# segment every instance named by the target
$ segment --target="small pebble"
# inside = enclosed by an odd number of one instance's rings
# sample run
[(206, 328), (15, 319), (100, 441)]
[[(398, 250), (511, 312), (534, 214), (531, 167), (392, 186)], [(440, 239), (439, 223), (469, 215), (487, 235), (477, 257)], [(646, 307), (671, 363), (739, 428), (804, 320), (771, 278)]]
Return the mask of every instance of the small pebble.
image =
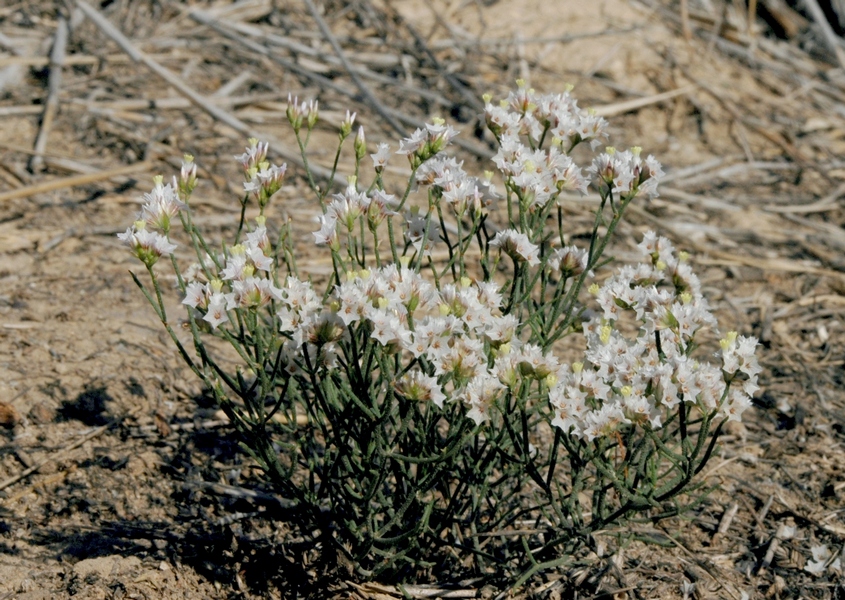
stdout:
[(16, 409), (11, 405), (4, 402), (0, 402), (0, 426), (7, 428), (12, 428), (20, 421), (20, 417)]
[(29, 413), (29, 417), (36, 423), (43, 424), (53, 422), (56, 416), (55, 410), (46, 402), (42, 402), (33, 406)]

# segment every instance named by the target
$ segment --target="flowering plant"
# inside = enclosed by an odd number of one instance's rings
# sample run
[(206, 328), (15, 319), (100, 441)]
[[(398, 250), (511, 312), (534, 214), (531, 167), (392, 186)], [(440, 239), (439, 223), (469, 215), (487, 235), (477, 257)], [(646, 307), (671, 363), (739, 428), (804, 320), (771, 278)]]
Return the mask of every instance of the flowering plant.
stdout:
[[(606, 121), (580, 108), (570, 94), (540, 95), (522, 85), (498, 106), (485, 97), (487, 123), (499, 146), (493, 160), (505, 189), (497, 194), (492, 173), (476, 179), (443, 151), (457, 132), (438, 120), (401, 141), (397, 154), (406, 156), (412, 174), (399, 197), (387, 192), (382, 178), (391, 150), (384, 143), (371, 155), (374, 177), (365, 187), (361, 174), (367, 148), (361, 127), (353, 139), (355, 173), (334, 196), (317, 186), (308, 166), (307, 142), (318, 119), (317, 103), (289, 102), (288, 117), (300, 146), (320, 225), (314, 241), (332, 255), (332, 275), (321, 285), (299, 274), (290, 223), (275, 223), (264, 212), (281, 183), (286, 169), (268, 162), (268, 146), (253, 139), (242, 157), (245, 194), (234, 244), (214, 249), (193, 223), (189, 205), (198, 178), (191, 156), (170, 185), (158, 178), (138, 221), (121, 236), (148, 269), (151, 289), (133, 275), (188, 365), (213, 393), (270, 483), (290, 502), (290, 520), (320, 539), (326, 556), (341, 556), (363, 577), (403, 577), (465, 558), (474, 570), (523, 582), (533, 574), (565, 563), (597, 531), (646, 510), (652, 519), (677, 514), (693, 479), (710, 457), (722, 424), (739, 418), (757, 387), (756, 340), (728, 332), (722, 339), (718, 365), (700, 359), (698, 333), (717, 326), (684, 253), (676, 253), (668, 240), (649, 232), (640, 245), (643, 264), (623, 267), (601, 284), (590, 284), (629, 202), (656, 194), (662, 167), (652, 156), (642, 159), (639, 148), (600, 151), (585, 169), (573, 159), (575, 147), (595, 152), (606, 135)], [(564, 191), (584, 193), (591, 184), (602, 197), (587, 246), (568, 244), (559, 198)], [(169, 255), (187, 313), (185, 323), (193, 348), (191, 352), (168, 320), (155, 262)], [(178, 215), (196, 261), (183, 273), (175, 257), (169, 222)], [(557, 353), (562, 339), (579, 332), (587, 342), (579, 361), (565, 362)], [(356, 117), (348, 113), (341, 125), (332, 178)], [(245, 208), (254, 200), (259, 216), (248, 221)], [(493, 224), (494, 213), (507, 222)]]

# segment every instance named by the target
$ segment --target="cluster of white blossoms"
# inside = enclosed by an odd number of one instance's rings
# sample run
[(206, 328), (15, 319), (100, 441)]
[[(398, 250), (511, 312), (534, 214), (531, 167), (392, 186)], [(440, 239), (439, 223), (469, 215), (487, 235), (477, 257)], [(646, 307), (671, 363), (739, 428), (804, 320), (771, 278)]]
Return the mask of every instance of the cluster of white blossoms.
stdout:
[[(487, 419), (487, 413), (503, 386), (488, 365), (491, 351), (512, 341), (517, 323), (514, 317), (500, 314), (501, 296), (495, 283), (473, 282), (466, 278), (455, 284), (444, 284), (439, 291), (416, 271), (405, 266), (389, 265), (374, 271), (364, 270), (348, 273), (345, 281), (335, 289), (331, 304), (346, 328), (362, 323), (367, 329), (368, 336), (391, 353), (403, 353), (408, 360), (417, 363), (395, 382), (395, 391), (410, 400), (431, 401), (441, 408), (446, 397), (463, 402), (469, 407), (467, 415), (479, 423)], [(428, 365), (428, 373), (420, 369), (423, 364)]]
[(351, 178), (348, 186), (344, 193), (334, 195), (332, 200), (326, 208), (326, 212), (318, 217), (321, 226), (319, 231), (313, 233), (317, 245), (325, 245), (336, 251), (340, 250), (340, 240), (338, 234), (338, 224), (347, 232), (354, 234), (356, 226), (360, 217), (364, 216), (371, 231), (375, 231), (384, 219), (397, 214), (389, 208), (395, 203), (395, 197), (380, 190), (376, 189), (370, 195), (358, 191), (355, 186), (355, 178)]
[[(190, 281), (184, 303), (204, 313), (202, 318), (215, 328), (228, 321), (228, 310), (265, 308), (273, 301), (275, 326), (285, 337), (282, 356), (288, 373), (336, 366), (340, 342), (349, 343), (351, 330), (363, 327), (363, 338), (414, 365), (393, 383), (394, 391), (411, 401), (430, 402), (441, 408), (448, 399), (464, 403), (467, 416), (479, 425), (488, 420), (497, 400), (507, 389), (514, 390), (527, 381), (544, 381), (555, 416), (552, 423), (572, 435), (591, 440), (612, 434), (624, 423), (659, 428), (668, 413), (683, 401), (708, 414), (715, 410), (730, 420), (737, 420), (750, 403), (760, 369), (754, 356), (756, 340), (731, 332), (722, 339), (721, 368), (690, 357), (691, 343), (699, 328), (716, 325), (696, 277), (683, 257), (677, 258), (669, 241), (648, 232), (640, 246), (649, 261), (636, 267), (626, 266), (594, 291), (601, 313), (584, 325), (587, 347), (584, 361), (568, 366), (533, 344), (523, 342), (516, 336), (520, 324), (515, 316), (501, 313), (502, 297), (498, 284), (464, 279), (455, 284), (443, 284), (440, 290), (415, 270), (391, 264), (375, 270), (349, 271), (325, 304), (308, 283), (289, 276), (280, 289), (270, 281), (273, 266), (265, 226), (259, 224), (242, 243), (231, 248), (219, 270), (209, 281)], [(585, 269), (586, 254), (573, 246), (558, 250), (558, 268), (577, 274)], [(642, 324), (638, 336), (631, 340), (613, 326), (627, 310)], [(523, 259), (530, 264), (531, 250), (517, 250), (520, 240), (512, 230), (501, 239), (516, 238), (511, 252), (527, 252)]]
[(527, 136), (537, 144), (545, 137), (569, 143), (567, 150), (581, 142), (588, 141), (594, 148), (598, 145), (600, 139), (606, 137), (607, 121), (590, 111), (578, 108), (576, 101), (568, 91), (561, 94), (538, 94), (532, 89), (526, 87), (524, 82), (518, 81), (519, 87), (497, 106), (492, 105), (490, 95), (485, 95), (485, 114), (488, 127), (498, 138)]
[[(187, 277), (186, 296), (182, 304), (206, 311), (202, 318), (215, 328), (230, 320), (226, 312), (239, 308), (255, 309), (266, 306), (273, 300), (282, 300), (282, 291), (273, 285), (272, 281), (268, 278), (273, 269), (273, 259), (265, 254), (270, 251), (270, 244), (262, 218), (258, 218), (261, 224), (248, 234), (244, 243), (233, 246), (229, 249), (225, 259), (224, 267), (209, 280), (204, 274), (202, 268), (193, 268)], [(262, 277), (259, 272), (266, 273)]]
[[(570, 434), (591, 439), (612, 433), (624, 422), (659, 428), (668, 413), (683, 401), (707, 415), (715, 411), (730, 420), (739, 420), (743, 411), (751, 404), (751, 396), (757, 389), (757, 375), (761, 371), (754, 354), (758, 340), (729, 332), (721, 341), (721, 367), (691, 357), (694, 335), (704, 327), (715, 327), (716, 322), (701, 294), (700, 284), (683, 255), (677, 257), (669, 241), (649, 231), (639, 246), (649, 261), (636, 267), (625, 266), (601, 287), (593, 286), (601, 312), (584, 325), (587, 346), (585, 361), (573, 364), (571, 370), (563, 372), (551, 388), (549, 398), (555, 410), (554, 424)], [(641, 326), (635, 338), (626, 337), (616, 326), (623, 313), (630, 313)]]
[(143, 195), (145, 202), (142, 207), (141, 214), (131, 227), (117, 237), (131, 248), (134, 254), (146, 265), (150, 268), (162, 256), (170, 255), (178, 246), (168, 239), (172, 219), (186, 206), (179, 199), (177, 191), (178, 185), (174, 177), (173, 184), (163, 184), (163, 177), (155, 177), (153, 190), (148, 194)]
[(424, 128), (417, 128), (411, 136), (400, 141), (400, 147), (396, 154), (407, 155), (412, 168), (416, 168), (443, 150), (458, 133), (455, 129), (439, 118), (430, 123), (426, 123)]
[(490, 247), (498, 248), (509, 256), (516, 262), (526, 262), (531, 266), (537, 266), (540, 262), (538, 246), (530, 242), (528, 236), (513, 229), (507, 229), (498, 232), (494, 238), (489, 242)]
[[(576, 145), (587, 141), (594, 150), (606, 136), (607, 121), (589, 111), (580, 109), (569, 93), (540, 95), (520, 84), (519, 88), (498, 106), (493, 106), (487, 96), (485, 110), (488, 127), (494, 132), (499, 142), (499, 149), (493, 159), (498, 168), (508, 180), (508, 188), (517, 193), (522, 203), (531, 211), (545, 205), (565, 190), (586, 193), (590, 180), (568, 154)], [(625, 197), (639, 195), (656, 197), (658, 180), (663, 174), (660, 163), (651, 155), (641, 160), (639, 148), (618, 152), (610, 146), (605, 152), (597, 156), (587, 171), (606, 184), (613, 193)], [(545, 138), (552, 142), (545, 149), (537, 148)], [(526, 136), (531, 142), (526, 146), (522, 140)]]
[[(524, 204), (530, 209), (543, 206), (564, 190), (586, 193), (589, 180), (568, 154), (578, 143), (589, 142), (594, 148), (606, 134), (607, 121), (579, 107), (569, 93), (540, 95), (520, 84), (519, 88), (498, 106), (493, 106), (487, 96), (485, 111), (488, 126), (499, 140), (499, 150), (493, 158), (494, 163), (508, 180), (508, 187), (517, 193)], [(537, 148), (545, 137), (553, 142), (545, 149)], [(526, 146), (522, 140), (527, 136), (531, 142)]]
[(656, 197), (659, 179), (664, 175), (661, 165), (651, 154), (643, 160), (640, 155), (641, 149), (636, 147), (623, 151), (616, 151), (613, 147), (608, 147), (605, 152), (597, 156), (588, 170), (598, 176), (610, 189), (613, 193), (618, 194), (622, 197), (641, 195)]
[(493, 172), (485, 173), (485, 178), (481, 179), (469, 175), (464, 171), (462, 162), (458, 162), (454, 157), (436, 156), (425, 162), (416, 170), (415, 179), (418, 184), (431, 186), (432, 191), (436, 199), (444, 202), (451, 207), (460, 218), (470, 210), (472, 215), (476, 215), (486, 212), (489, 208), (499, 197), (492, 182)]
[(271, 164), (267, 159), (269, 144), (251, 137), (250, 145), (243, 154), (234, 157), (242, 164), (244, 175), (244, 191), (251, 197), (255, 199), (259, 206), (263, 209), (266, 205), (270, 197), (280, 189), (287, 169), (286, 164), (278, 165)]
[[(269, 164), (266, 144), (254, 139), (239, 160), (243, 167), (245, 192), (258, 200), (262, 214), (244, 240), (186, 273), (184, 305), (215, 330), (233, 319), (232, 311), (262, 311), (262, 318), (284, 337), (280, 358), (288, 374), (338, 366), (341, 357), (346, 368), (380, 368), (380, 362), (361, 364), (365, 345), (374, 344), (407, 366), (389, 385), (402, 397), (443, 407), (447, 399), (465, 404), (467, 416), (479, 424), (489, 420), (500, 396), (538, 381), (554, 412), (553, 424), (569, 434), (591, 440), (614, 433), (623, 424), (658, 428), (682, 401), (709, 415), (715, 411), (729, 419), (739, 419), (757, 387), (756, 339), (730, 333), (723, 337), (720, 368), (692, 357), (693, 339), (698, 329), (716, 326), (692, 269), (666, 239), (649, 232), (640, 246), (648, 262), (623, 268), (601, 286), (591, 286), (601, 313), (583, 325), (587, 344), (584, 360), (568, 366), (536, 345), (520, 339), (521, 324), (515, 315), (502, 313), (503, 299), (498, 282), (468, 279), (434, 285), (410, 266), (413, 255), (372, 270), (355, 266), (323, 297), (308, 282), (289, 276), (281, 284), (262, 210), (269, 197), (279, 189), (286, 167)], [(566, 153), (584, 141), (595, 147), (606, 134), (606, 121), (580, 108), (568, 93), (542, 96), (522, 86), (497, 108), (487, 101), (486, 117), (501, 146), (494, 160), (503, 175), (507, 192), (518, 196), (521, 210), (544, 208), (564, 189), (585, 193), (591, 174), (600, 190), (628, 200), (639, 194), (655, 196), (662, 167), (650, 156), (643, 161), (637, 148), (621, 152), (608, 148), (584, 173)], [(398, 153), (408, 155), (417, 185), (429, 186), (429, 210), (411, 209), (405, 216), (405, 240), (419, 253), (428, 254), (441, 237), (434, 205), (443, 201), (459, 216), (479, 217), (497, 197), (490, 173), (483, 180), (468, 175), (456, 159), (437, 155), (457, 133), (438, 119), (402, 141)], [(171, 222), (196, 184), (196, 167), (187, 156), (180, 179), (167, 186), (158, 178), (137, 222), (120, 237), (148, 267), (176, 248), (167, 238)], [(378, 189), (361, 193), (353, 176), (346, 189), (324, 204), (315, 241), (337, 252), (366, 225), (375, 236), (382, 221), (395, 215), (396, 198)], [(489, 247), (507, 255), (520, 267), (546, 269), (566, 279), (583, 275), (590, 265), (589, 252), (572, 245), (540, 252), (538, 233), (507, 227), (489, 240)], [(317, 103), (289, 103), (291, 123), (311, 128), (316, 121)], [(631, 339), (616, 325), (625, 312), (641, 323), (638, 334)], [(377, 174), (386, 166), (390, 148), (383, 143), (371, 157)], [(348, 113), (341, 127), (341, 139), (351, 134), (356, 115)], [(365, 155), (364, 131), (358, 130), (355, 152), (359, 160)]]

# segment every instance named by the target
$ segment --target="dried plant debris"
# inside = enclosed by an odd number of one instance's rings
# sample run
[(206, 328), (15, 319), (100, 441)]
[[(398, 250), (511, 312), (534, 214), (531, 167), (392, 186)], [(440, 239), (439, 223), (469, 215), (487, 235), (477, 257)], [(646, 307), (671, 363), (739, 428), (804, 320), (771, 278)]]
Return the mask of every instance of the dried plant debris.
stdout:
[[(581, 105), (615, 117), (613, 136), (662, 158), (667, 175), (658, 197), (634, 206), (613, 254), (627, 260), (644, 231), (653, 229), (689, 253), (716, 313), (762, 341), (760, 387), (741, 424), (726, 429), (704, 476), (716, 489), (686, 517), (603, 531), (573, 564), (514, 593), (518, 597), (616, 597), (831, 598), (844, 597), (841, 568), (845, 529), (845, 334), (845, 233), (845, 112), (845, 75), (840, 61), (843, 11), (839, 1), (609, 0), (603, 3), (370, 1), (313, 3), (335, 41), (323, 31), (306, 3), (253, 0), (189, 3), (122, 0), (87, 3), (132, 43), (122, 48), (73, 1), (34, 0), (0, 5), (0, 401), (12, 407), (14, 427), (0, 429), (0, 481), (16, 480), (0, 492), (0, 597), (229, 597), (425, 597), (494, 597), (502, 593), (455, 572), (363, 589), (341, 563), (323, 555), (319, 530), (297, 537), (277, 518), (285, 509), (268, 491), (257, 488), (254, 465), (237, 450), (238, 439), (205, 391), (189, 387), (174, 355), (163, 350), (153, 316), (139, 312), (126, 270), (133, 266), (116, 239), (114, 225), (139, 205), (154, 175), (178, 169), (184, 151), (197, 157), (196, 218), (223, 239), (241, 206), (231, 206), (229, 182), (239, 178), (230, 156), (242, 153), (244, 131), (277, 137), (276, 149), (295, 153), (295, 140), (283, 128), (288, 96), (318, 100), (325, 122), (339, 124), (351, 103), (365, 129), (370, 153), (394, 135), (396, 123), (408, 133), (437, 115), (461, 132), (464, 169), (481, 174), (493, 149), (473, 99), (488, 91), (498, 98), (519, 78), (544, 91), (574, 83)], [(301, 233), (299, 263), (320, 278), (332, 268), (305, 251), (314, 225), (301, 172), (293, 165), (270, 220), (288, 221)], [(589, 235), (596, 194), (566, 196), (563, 213), (577, 242)], [(330, 170), (336, 131), (317, 125), (309, 160)], [(62, 20), (69, 30), (62, 60), (55, 40)], [(342, 155), (338, 171), (347, 176), (352, 160)], [(384, 180), (406, 174), (389, 165)]]

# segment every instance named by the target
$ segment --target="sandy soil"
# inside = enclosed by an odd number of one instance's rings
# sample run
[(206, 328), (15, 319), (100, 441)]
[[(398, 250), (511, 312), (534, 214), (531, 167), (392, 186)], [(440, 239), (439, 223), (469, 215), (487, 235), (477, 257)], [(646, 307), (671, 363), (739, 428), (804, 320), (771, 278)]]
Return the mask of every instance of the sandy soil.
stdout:
[[(73, 18), (63, 82), (42, 173), (27, 169), (48, 88), (47, 56), (60, 11), (53, 2), (42, 0), (1, 5), (0, 68), (0, 210), (0, 422), (0, 598), (179, 598), (335, 596), (402, 597), (393, 587), (353, 586), (336, 573), (328, 587), (319, 587), (313, 552), (285, 533), (272, 502), (244, 498), (238, 489), (260, 489), (260, 473), (237, 449), (234, 435), (178, 358), (128, 274), (139, 266), (114, 236), (132, 220), (154, 173), (172, 174), (182, 152), (192, 152), (200, 165), (198, 220), (217, 236), (231, 235), (237, 214), (237, 166), (229, 157), (241, 151), (245, 137), (193, 106), (129, 108), (108, 102), (181, 97), (110, 42), (89, 20)], [(720, 29), (696, 16), (692, 40), (681, 35), (679, 6), (610, 0), (587, 3), (507, 0), (428, 3), (412, 0), (395, 6), (429, 44), (440, 65), (474, 95), (505, 92), (519, 76), (546, 92), (572, 82), (583, 106), (611, 107), (614, 144), (639, 145), (662, 160), (670, 177), (662, 197), (635, 210), (621, 232), (616, 254), (624, 259), (643, 230), (653, 227), (691, 253), (721, 320), (761, 339), (762, 389), (744, 424), (729, 430), (704, 477), (720, 487), (695, 513), (674, 521), (607, 534), (607, 550), (578, 569), (549, 574), (518, 593), (524, 597), (705, 598), (845, 598), (842, 568), (833, 563), (819, 575), (805, 570), (815, 546), (840, 554), (845, 544), (845, 395), (843, 391), (845, 283), (843, 211), (845, 128), (841, 69), (802, 39), (773, 42), (760, 22), (760, 45), (748, 44), (743, 30), (722, 25), (743, 51), (730, 53), (704, 33)], [(283, 118), (287, 91), (320, 97), (327, 121), (350, 106), (349, 102), (192, 21), (176, 3), (120, 0), (96, 6), (135, 43), (202, 94), (210, 94), (243, 71), (251, 73), (232, 95), (277, 95), (230, 109), (250, 125), (290, 143)], [(383, 20), (382, 5), (335, 2), (325, 12), (337, 36), (362, 62), (451, 100), (450, 106), (387, 87), (376, 89), (386, 103), (416, 118), (449, 114), (477, 148), (486, 140), (472, 137), (476, 113), (411, 44)], [(328, 48), (302, 5), (254, 0), (227, 14), (227, 2), (202, 3), (221, 18), (256, 23), (313, 48)], [(293, 217), (308, 268), (317, 275), (327, 266), (308, 246), (313, 215), (300, 174), (293, 175), (273, 203), (270, 218)], [(101, 171), (145, 162), (136, 173), (9, 198), (4, 193), (92, 171)], [(368, 108), (356, 105), (372, 146), (395, 136)], [(328, 126), (315, 139), (314, 161), (329, 162), (334, 135)], [(618, 103), (681, 88), (682, 94), (621, 111)], [(341, 82), (346, 74), (302, 53), (301, 62)], [(589, 207), (575, 202), (571, 208), (576, 236)], [(796, 50), (779, 60), (766, 53), (765, 41)], [(484, 160), (460, 150), (470, 169), (484, 169)], [(393, 46), (363, 43), (384, 36)]]

